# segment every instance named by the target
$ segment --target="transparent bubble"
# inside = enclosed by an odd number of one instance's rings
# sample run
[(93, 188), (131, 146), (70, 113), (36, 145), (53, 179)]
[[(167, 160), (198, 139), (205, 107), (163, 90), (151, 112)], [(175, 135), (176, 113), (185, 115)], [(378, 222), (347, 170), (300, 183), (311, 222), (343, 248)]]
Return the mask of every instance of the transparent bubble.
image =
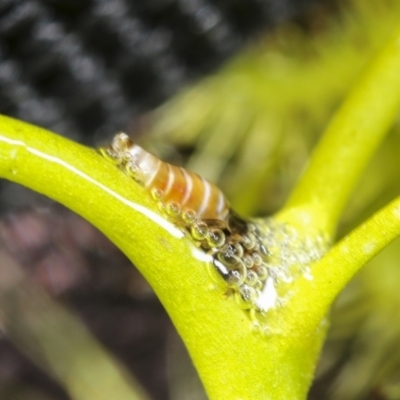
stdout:
[(253, 232), (253, 233), (257, 231), (258, 230), (255, 224), (253, 223), (249, 223), (247, 224), (248, 230), (249, 232)]
[(251, 286), (255, 286), (259, 280), (259, 278), (256, 272), (252, 270), (248, 270), (247, 273), (246, 279), (246, 283)]
[(276, 333), (275, 328), (273, 331), (269, 324), (270, 322), (268, 312), (261, 310), (256, 307), (253, 308), (249, 310), (249, 315), (253, 325), (255, 332), (260, 335), (269, 337), (275, 333)]
[(256, 272), (260, 280), (264, 281), (265, 280), (266, 280), (269, 275), (269, 272), (267, 267), (263, 265), (262, 265), (255, 267), (255, 272)]
[(237, 287), (242, 284), (245, 280), (246, 276), (246, 272), (243, 268), (243, 270), (231, 270), (226, 280), (228, 287), (234, 288), (232, 287)]
[(113, 152), (111, 149), (107, 148), (100, 148), (99, 151), (102, 156), (114, 164), (118, 164), (119, 160), (117, 153)]
[(141, 183), (142, 183), (142, 172), (138, 165), (132, 162), (128, 162), (125, 167), (125, 170), (127, 174), (135, 180)]
[(249, 250), (254, 249), (257, 244), (257, 240), (253, 233), (248, 233), (248, 234), (243, 236), (242, 239), (242, 243), (245, 248)]
[(165, 192), (158, 188), (154, 188), (151, 190), (151, 194), (154, 200), (159, 201), (163, 198)]
[(121, 162), (125, 163), (126, 164), (134, 164), (134, 161), (132, 159), (132, 155), (127, 151), (119, 153), (120, 154)]
[[(226, 283), (224, 279), (221, 279), (221, 273), (219, 273), (220, 268), (221, 270), (221, 265), (219, 261), (214, 259), (212, 263), (208, 263), (206, 264), (206, 268), (209, 278), (210, 276), (210, 281), (215, 288), (216, 286), (219, 290), (223, 291), (226, 291), (227, 287)], [(219, 264), (219, 266), (215, 265)]]
[(225, 242), (225, 235), (221, 229), (215, 228), (213, 228), (209, 230), (207, 237), (207, 243), (208, 243), (210, 247), (215, 248), (221, 247)]
[(256, 252), (254, 252), (251, 254), (252, 260), (253, 258), (254, 265), (258, 266), (262, 264), (263, 260), (260, 254)]
[(175, 218), (178, 217), (181, 212), (181, 207), (179, 203), (175, 202), (170, 202), (166, 204), (166, 211), (168, 215)]
[(261, 291), (263, 289), (264, 285), (263, 281), (260, 280), (262, 279), (258, 279), (254, 282), (253, 286), (256, 290)]
[(239, 258), (229, 253), (227, 253), (222, 250), (218, 252), (217, 251), (216, 255), (219, 261), (223, 263), (225, 266), (229, 267), (233, 267), (236, 265), (237, 265)]
[(253, 288), (245, 284), (243, 284), (238, 288), (238, 292), (236, 292), (235, 297), (235, 299), (241, 308), (245, 309), (249, 309), (252, 308), (257, 297), (257, 291)]
[(231, 243), (233, 244), (229, 244), (228, 248), (229, 247), (233, 252), (237, 257), (242, 258), (244, 254), (244, 250), (240, 243)]
[(241, 259), (243, 255), (243, 248), (237, 243), (231, 243), (224, 245), (221, 249), (218, 254), (219, 259), (224, 263), (227, 265), (234, 265), (238, 262), (236, 261)]
[(182, 214), (182, 219), (183, 217), (184, 222), (189, 223), (191, 223), (195, 221), (197, 217), (197, 215), (195, 211), (190, 209), (185, 209)]
[[(245, 281), (247, 273), (246, 274), (246, 269), (243, 263), (238, 257), (232, 256), (231, 263), (227, 264), (219, 259), (221, 258), (214, 259), (214, 266), (225, 281), (229, 287), (233, 287), (234, 288), (239, 286)], [(221, 254), (218, 255), (221, 256)]]
[(196, 240), (200, 241), (204, 240), (207, 236), (209, 229), (206, 223), (201, 221), (196, 221), (191, 225), (190, 229), (190, 233), (193, 239)]
[(253, 267), (254, 263), (252, 257), (249, 255), (244, 255), (242, 259), (242, 261), (243, 261), (245, 265), (248, 269)]

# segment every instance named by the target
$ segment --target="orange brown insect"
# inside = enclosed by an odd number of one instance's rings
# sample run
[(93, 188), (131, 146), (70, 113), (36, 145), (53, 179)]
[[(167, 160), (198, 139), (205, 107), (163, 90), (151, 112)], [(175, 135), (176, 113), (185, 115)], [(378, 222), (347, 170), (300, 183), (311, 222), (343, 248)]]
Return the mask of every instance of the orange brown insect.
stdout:
[(183, 168), (166, 163), (131, 141), (129, 137), (123, 133), (119, 133), (114, 138), (110, 146), (107, 151), (110, 156), (115, 159), (120, 166), (124, 166), (129, 173), (158, 199), (164, 204), (172, 209), (175, 208), (177, 213), (181, 211), (187, 215), (193, 215), (194, 218), (201, 219), (209, 219), (225, 221), (229, 213), (229, 204), (221, 190), (197, 174), (193, 172), (188, 171)]

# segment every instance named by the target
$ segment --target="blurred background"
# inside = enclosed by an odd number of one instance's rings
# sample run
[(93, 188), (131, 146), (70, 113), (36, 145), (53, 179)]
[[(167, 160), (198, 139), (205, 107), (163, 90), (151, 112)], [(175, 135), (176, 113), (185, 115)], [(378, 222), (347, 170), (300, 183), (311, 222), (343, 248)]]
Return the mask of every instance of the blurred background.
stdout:
[[(124, 130), (144, 147), (165, 160), (183, 165), (215, 182), (225, 191), (235, 210), (245, 217), (271, 215), (283, 205), (326, 124), (370, 58), (393, 30), (400, 18), (400, 2), (393, 0), (61, 0), (0, 0), (0, 113), (34, 123), (89, 146), (106, 145), (117, 131)], [(61, 206), (16, 184), (0, 181), (0, 400), (135, 399), (140, 392), (144, 398), (159, 400), (197, 400), (206, 399), (190, 361), (166, 313), (145, 281), (120, 251), (92, 226)], [(332, 313), (332, 325), (309, 399), (356, 400), (400, 400), (400, 289), (400, 241), (396, 241), (368, 265), (340, 296)], [(341, 220), (339, 238), (400, 193), (399, 172), (400, 129), (398, 121), (366, 170)]]

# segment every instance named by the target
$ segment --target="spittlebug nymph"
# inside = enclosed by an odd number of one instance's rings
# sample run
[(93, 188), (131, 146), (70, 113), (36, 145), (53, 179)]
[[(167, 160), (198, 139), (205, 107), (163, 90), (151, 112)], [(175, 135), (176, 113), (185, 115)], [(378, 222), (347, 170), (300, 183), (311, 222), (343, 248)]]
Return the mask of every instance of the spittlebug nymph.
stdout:
[(183, 168), (164, 162), (131, 141), (125, 133), (119, 133), (114, 138), (106, 152), (137, 181), (150, 191), (154, 198), (162, 202), (166, 207), (167, 212), (172, 216), (181, 214), (183, 219), (205, 219), (226, 221), (229, 213), (229, 204), (221, 190), (214, 185), (198, 175)]

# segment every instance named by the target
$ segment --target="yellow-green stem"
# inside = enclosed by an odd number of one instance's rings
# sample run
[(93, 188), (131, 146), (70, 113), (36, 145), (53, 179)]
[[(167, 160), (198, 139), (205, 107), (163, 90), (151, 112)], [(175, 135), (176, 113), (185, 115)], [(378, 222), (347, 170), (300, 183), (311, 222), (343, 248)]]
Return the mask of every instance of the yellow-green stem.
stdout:
[(364, 72), (342, 106), (338, 110), (318, 145), (314, 151), (310, 162), (286, 205), (279, 215), (280, 220), (295, 222), (300, 225), (305, 226), (310, 225), (330, 234), (334, 233), (340, 215), (357, 180), (396, 117), (400, 106), (400, 28)]
[[(334, 300), (358, 270), (400, 235), (400, 196), (374, 215), (339, 242), (319, 261), (313, 265), (312, 272), (313, 279), (300, 278), (295, 284), (291, 291), (290, 303), (282, 313), (290, 312), (308, 331), (312, 325), (316, 326), (325, 316)], [(283, 320), (287, 320), (283, 314)]]

